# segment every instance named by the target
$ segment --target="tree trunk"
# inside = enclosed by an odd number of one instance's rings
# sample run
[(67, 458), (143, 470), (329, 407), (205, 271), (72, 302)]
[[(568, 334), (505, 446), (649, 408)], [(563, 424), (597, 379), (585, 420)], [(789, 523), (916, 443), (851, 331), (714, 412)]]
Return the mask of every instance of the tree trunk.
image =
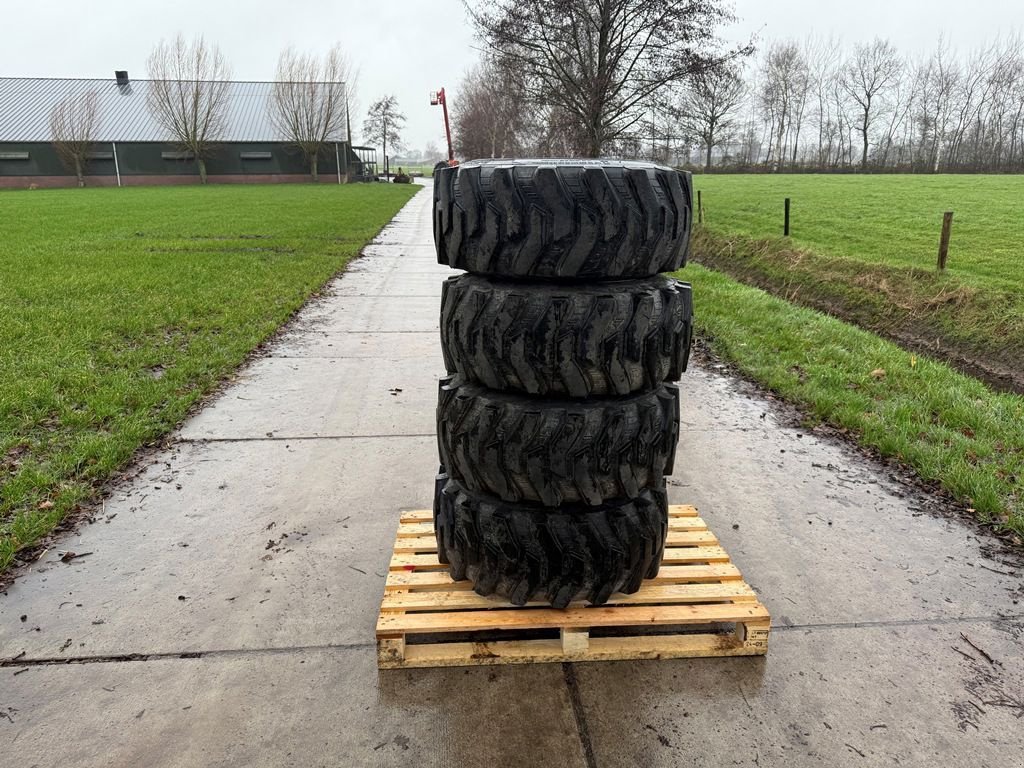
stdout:
[(585, 149), (585, 157), (592, 158), (598, 158), (601, 156), (603, 140), (603, 132), (598, 120), (592, 120), (591, 126), (587, 132), (588, 136)]
[(79, 189), (85, 187), (83, 167), (81, 158), (76, 156), (75, 159), (75, 170)]
[(706, 145), (706, 158), (705, 171), (710, 174), (712, 167), (712, 155), (713, 145), (709, 140)]
[(780, 118), (779, 125), (779, 129), (777, 135), (777, 148), (775, 154), (776, 171), (782, 171), (785, 163), (785, 157), (783, 139), (785, 132), (785, 117), (783, 112), (783, 117)]
[(207, 184), (208, 177), (207, 176), (207, 171), (205, 161), (202, 157), (196, 156), (196, 162), (198, 167), (200, 178), (201, 184)]
[(315, 154), (310, 157), (310, 163), (311, 179), (314, 183), (318, 182), (318, 156)]
[(869, 142), (868, 134), (869, 130), (869, 112), (865, 108), (861, 131), (862, 133), (862, 147), (861, 170), (867, 170), (867, 165)]

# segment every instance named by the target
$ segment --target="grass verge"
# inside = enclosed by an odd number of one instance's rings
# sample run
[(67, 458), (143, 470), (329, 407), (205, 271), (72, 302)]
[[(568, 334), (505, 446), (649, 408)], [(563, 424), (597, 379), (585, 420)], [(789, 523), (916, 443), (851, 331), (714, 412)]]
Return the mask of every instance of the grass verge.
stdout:
[(334, 274), (343, 268), (420, 187), (382, 184), (338, 186), (324, 185), (178, 187), (14, 192), (0, 194), (5, 234), (0, 239), (0, 571), (77, 508), (94, 500), (102, 484), (129, 461), (136, 449), (163, 436)]
[(694, 260), (795, 303), (824, 311), (890, 338), (908, 349), (943, 359), (1003, 390), (1024, 392), (1024, 294), (1001, 287), (967, 282), (955, 276), (915, 268), (860, 262), (852, 259), (822, 255), (797, 247), (783, 238), (758, 239), (698, 228), (693, 239)]
[(676, 276), (694, 283), (696, 325), (715, 353), (734, 364), (744, 374), (801, 408), (811, 421), (827, 423), (846, 432), (857, 441), (914, 469), (924, 480), (935, 481), (999, 532), (1010, 532), (1018, 545), (1024, 535), (1024, 397), (994, 392), (975, 378), (958, 373), (946, 364), (916, 355), (870, 332), (808, 308), (803, 308), (698, 265), (691, 265)]

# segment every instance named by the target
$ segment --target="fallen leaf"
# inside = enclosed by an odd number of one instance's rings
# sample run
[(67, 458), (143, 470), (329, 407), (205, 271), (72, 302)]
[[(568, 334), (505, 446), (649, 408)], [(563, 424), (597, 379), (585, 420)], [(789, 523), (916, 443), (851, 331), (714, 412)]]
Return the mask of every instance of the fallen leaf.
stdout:
[(884, 379), (886, 376), (886, 370), (879, 368), (871, 371), (870, 376), (875, 379)]
[(76, 559), (80, 558), (85, 557), (92, 554), (91, 552), (81, 553), (81, 554), (71, 551), (65, 551), (60, 557), (60, 562), (68, 563)]

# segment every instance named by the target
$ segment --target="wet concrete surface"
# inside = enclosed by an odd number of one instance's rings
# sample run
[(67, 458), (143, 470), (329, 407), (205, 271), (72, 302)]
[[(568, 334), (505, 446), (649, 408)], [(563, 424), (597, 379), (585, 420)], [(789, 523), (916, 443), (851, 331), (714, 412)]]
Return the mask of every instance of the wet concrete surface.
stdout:
[[(4, 684), (4, 698), (15, 706), (9, 722), (0, 715), (0, 764), (25, 767), (35, 765), (91, 768), (160, 766), (218, 768), (249, 766), (346, 768), (350, 766), (413, 766), (422, 767), (539, 765), (566, 768), (584, 764), (568, 689), (559, 665), (491, 669), (399, 671), (377, 674), (375, 652), (362, 648), (306, 649), (273, 653), (229, 654), (200, 659), (161, 659), (138, 663), (94, 664), (75, 667), (36, 667)], [(528, 690), (529, 706), (512, 705)]]
[(710, 366), (686, 373), (679, 455), (670, 488), (673, 503), (695, 503), (772, 613), (775, 627), (768, 657), (376, 672), (373, 629), (400, 509), (429, 507), (436, 461), (432, 410), (442, 362), (437, 341), (437, 295), (449, 271), (433, 263), (428, 189), (411, 202), (360, 259), (218, 398), (181, 428), (173, 443), (112, 494), (93, 522), (60, 542), (60, 548), (92, 554), (66, 565), (51, 550), (0, 596), (0, 659), (14, 660), (0, 670), (0, 765), (588, 766), (1022, 765), (1024, 752), (1024, 623), (1020, 569), (972, 528), (849, 447), (800, 428), (774, 403)]

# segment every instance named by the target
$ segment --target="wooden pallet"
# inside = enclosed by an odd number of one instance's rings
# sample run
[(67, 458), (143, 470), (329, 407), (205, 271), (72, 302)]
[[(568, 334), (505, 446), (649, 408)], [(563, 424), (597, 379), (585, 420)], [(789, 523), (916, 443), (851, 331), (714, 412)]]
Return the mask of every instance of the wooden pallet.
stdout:
[(502, 599), (476, 595), (468, 581), (454, 582), (438, 559), (431, 511), (404, 512), (401, 518), (376, 630), (379, 668), (432, 667), (517, 663), (755, 655), (766, 654), (771, 617), (693, 506), (671, 506), (667, 545), (659, 574), (633, 595), (616, 594), (602, 607), (586, 607), (582, 602), (560, 611), (540, 601), (517, 607)]

